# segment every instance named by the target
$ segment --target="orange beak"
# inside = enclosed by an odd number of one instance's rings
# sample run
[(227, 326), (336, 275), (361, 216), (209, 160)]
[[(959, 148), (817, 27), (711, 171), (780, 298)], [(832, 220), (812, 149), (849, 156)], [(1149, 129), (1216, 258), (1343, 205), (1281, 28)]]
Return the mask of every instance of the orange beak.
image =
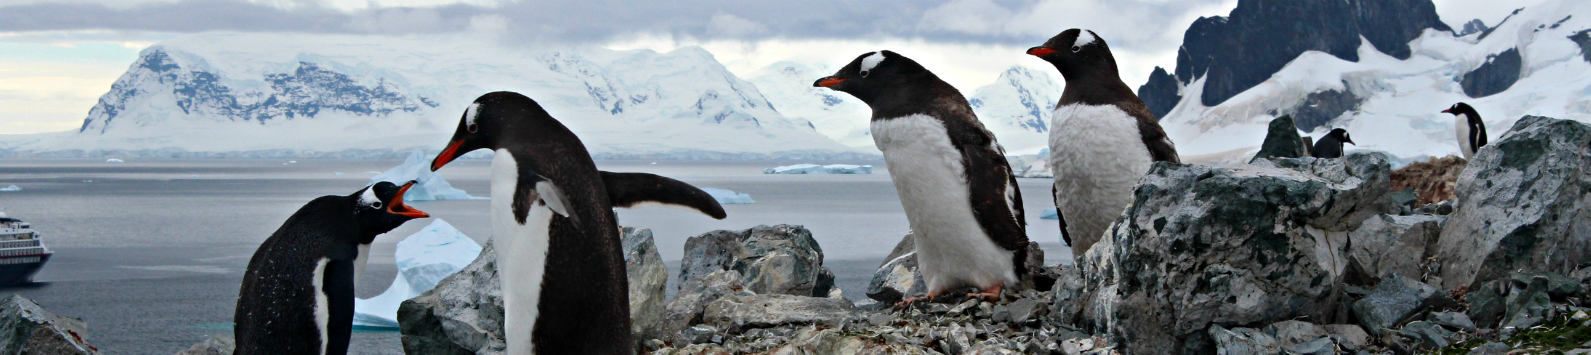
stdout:
[(448, 148), (441, 152), (433, 161), (430, 169), (434, 172), (457, 158), (459, 147), (463, 144), (463, 140), (451, 143)]
[(1441, 111), (1441, 113), (1452, 113), (1452, 110), (1450, 109), (1445, 110)]
[(847, 79), (840, 78), (830, 77), (826, 77), (818, 80), (814, 85), (816, 87), (830, 87), (842, 83)]
[(1026, 53), (1030, 55), (1037, 56), (1043, 56), (1051, 54), (1057, 51), (1051, 48), (1043, 47), (1034, 47), (1029, 49)]
[(387, 212), (412, 218), (427, 218), (431, 216), (427, 213), (408, 206), (403, 203), (403, 197), (408, 190), (416, 183), (412, 181), (403, 186), (398, 192), (393, 199), (387, 203), (388, 207)]

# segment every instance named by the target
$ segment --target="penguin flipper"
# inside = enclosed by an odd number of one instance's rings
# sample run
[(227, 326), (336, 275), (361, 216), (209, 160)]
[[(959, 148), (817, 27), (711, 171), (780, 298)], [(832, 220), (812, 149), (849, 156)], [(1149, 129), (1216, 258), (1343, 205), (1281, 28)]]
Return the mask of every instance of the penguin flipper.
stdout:
[(522, 225), (526, 223), (530, 209), (532, 203), (542, 203), (555, 213), (579, 224), (579, 218), (570, 211), (569, 199), (560, 188), (544, 177), (535, 175), (530, 183), (521, 182), (517, 187), (512, 207), (516, 221)]
[(708, 193), (689, 184), (674, 179), (646, 173), (618, 173), (599, 171), (600, 175), (605, 185), (612, 206), (628, 208), (647, 203), (656, 203), (683, 207), (698, 211), (716, 219), (724, 219), (726, 214), (722, 206)]
[(1066, 246), (1070, 247), (1073, 244), (1066, 229), (1067, 225), (1064, 215), (1061, 211), (1058, 199), (1058, 188), (1052, 183), (1052, 195), (1053, 201), (1056, 206), (1056, 212), (1059, 223), (1059, 227), (1062, 239)]

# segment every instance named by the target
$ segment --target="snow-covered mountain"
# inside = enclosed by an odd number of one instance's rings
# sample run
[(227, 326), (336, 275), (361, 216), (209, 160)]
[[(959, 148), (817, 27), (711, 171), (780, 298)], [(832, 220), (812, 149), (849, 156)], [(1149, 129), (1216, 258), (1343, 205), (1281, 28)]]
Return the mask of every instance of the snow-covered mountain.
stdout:
[[(779, 62), (759, 70), (750, 76), (749, 80), (757, 85), (780, 112), (787, 116), (808, 120), (816, 126), (818, 131), (843, 144), (860, 148), (875, 148), (869, 132), (870, 107), (850, 95), (811, 85), (816, 79), (832, 74), (834, 70), (826, 67), (789, 62)], [(969, 102), (985, 126), (995, 134), (998, 141), (1008, 149), (1021, 149), (1046, 145), (1049, 117), (1062, 88), (1059, 80), (1046, 71), (1017, 66), (1013, 66), (1001, 74), (994, 83), (977, 88), (968, 97)]]
[(436, 150), (448, 139), (467, 103), (483, 93), (502, 90), (521, 92), (537, 101), (579, 135), (593, 155), (601, 157), (748, 158), (788, 157), (797, 158), (854, 157), (862, 151), (841, 145), (819, 133), (809, 121), (781, 115), (753, 84), (733, 75), (705, 50), (691, 46), (660, 54), (649, 50), (615, 51), (597, 48), (525, 49), (503, 47), (484, 41), (276, 34), (206, 34), (177, 39), (147, 48), (91, 111), (78, 132), (4, 137), (0, 149), (22, 152), (119, 150), (219, 154), (270, 151), (398, 151), (418, 148)]
[[(1449, 30), (1426, 28), (1407, 44), (1408, 54), (1399, 59), (1362, 37), (1352, 56), (1318, 51), (1303, 52), (1265, 80), (1218, 103), (1208, 106), (1211, 76), (1195, 76), (1186, 84), (1176, 83), (1180, 98), (1161, 122), (1185, 159), (1198, 161), (1200, 156), (1245, 159), (1262, 143), (1268, 122), (1277, 115), (1306, 113), (1322, 119), (1304, 128), (1317, 138), (1330, 128), (1344, 128), (1351, 132), (1360, 149), (1385, 151), (1401, 157), (1442, 156), (1458, 153), (1453, 116), (1439, 112), (1460, 101), (1469, 103), (1481, 113), (1494, 140), (1523, 115), (1541, 115), (1591, 122), (1591, 2), (1580, 0), (1552, 0), (1522, 9), (1488, 30), (1459, 37)], [(1188, 80), (1179, 64), (1177, 80)]]

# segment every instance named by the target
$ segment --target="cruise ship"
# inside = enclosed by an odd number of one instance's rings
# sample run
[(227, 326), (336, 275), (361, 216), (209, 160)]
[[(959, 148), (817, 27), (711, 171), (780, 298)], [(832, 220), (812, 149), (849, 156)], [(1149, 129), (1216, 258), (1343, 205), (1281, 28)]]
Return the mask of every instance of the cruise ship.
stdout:
[(51, 257), (53, 252), (49, 251), (42, 242), (40, 233), (33, 230), (30, 224), (14, 218), (10, 218), (4, 213), (0, 211), (0, 286), (9, 286), (28, 283), (32, 282), (33, 277)]

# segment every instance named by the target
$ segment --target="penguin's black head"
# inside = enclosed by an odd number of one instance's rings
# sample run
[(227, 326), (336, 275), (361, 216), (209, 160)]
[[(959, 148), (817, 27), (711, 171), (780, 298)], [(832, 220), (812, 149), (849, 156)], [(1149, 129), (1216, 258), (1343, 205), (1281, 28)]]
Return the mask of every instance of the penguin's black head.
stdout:
[(498, 149), (506, 129), (524, 129), (533, 126), (532, 120), (550, 117), (535, 101), (518, 93), (502, 91), (485, 94), (473, 101), (464, 112), (449, 144), (433, 161), (431, 168), (432, 172), (439, 169), (460, 156), (478, 149)]
[(1340, 128), (1336, 128), (1329, 132), (1326, 136), (1332, 137), (1341, 142), (1357, 145), (1351, 139), (1349, 133), (1344, 129)]
[(831, 76), (821, 78), (814, 82), (813, 87), (825, 87), (838, 91), (845, 92), (876, 108), (879, 102), (900, 98), (919, 89), (916, 85), (930, 78), (927, 82), (940, 82), (936, 76), (914, 61), (891, 51), (884, 50), (862, 54)]
[(1046, 41), (1043, 45), (1030, 48), (1027, 54), (1036, 56), (1054, 65), (1069, 81), (1086, 73), (1098, 71), (1104, 71), (1100, 74), (1118, 75), (1115, 61), (1106, 42), (1092, 31), (1074, 28), (1066, 30)]
[(1442, 113), (1449, 113), (1456, 116), (1456, 115), (1465, 114), (1469, 115), (1472, 117), (1478, 116), (1473, 108), (1465, 103), (1459, 102), (1450, 107), (1449, 109), (1442, 111)]
[[(350, 196), (355, 201), (354, 212), (364, 238), (371, 239), (378, 235), (385, 233), (412, 219), (430, 217), (427, 213), (408, 206), (403, 202), (403, 195), (417, 182), (411, 181), (400, 187), (390, 182), (382, 181), (361, 190)], [(361, 244), (368, 244), (371, 240), (361, 240)]]

